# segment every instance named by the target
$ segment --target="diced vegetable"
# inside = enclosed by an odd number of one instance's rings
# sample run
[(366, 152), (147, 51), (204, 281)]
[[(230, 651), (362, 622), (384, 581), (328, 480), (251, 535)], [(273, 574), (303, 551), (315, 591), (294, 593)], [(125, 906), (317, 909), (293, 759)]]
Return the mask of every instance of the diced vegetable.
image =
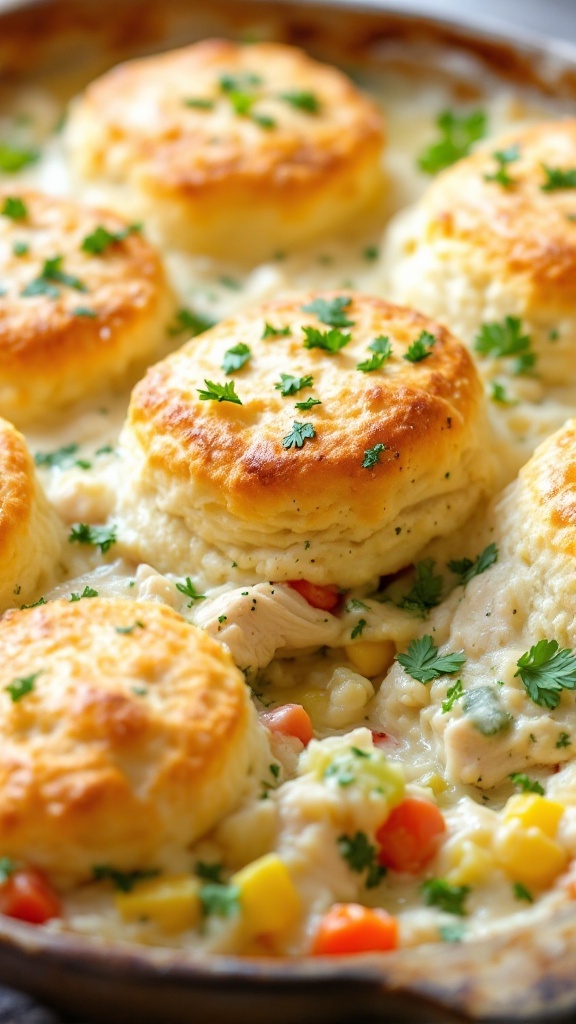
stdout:
[(494, 857), (491, 851), (469, 839), (464, 839), (454, 848), (450, 851), (453, 867), (446, 873), (446, 879), (451, 885), (464, 886), (483, 884), (494, 868), (495, 864)]
[(300, 896), (283, 861), (274, 853), (265, 855), (239, 871), (232, 877), (231, 882), (239, 891), (241, 908), (244, 927), (254, 935), (274, 934), (285, 930), (297, 921), (302, 911)]
[(388, 818), (376, 833), (376, 838), (380, 846), (379, 863), (398, 872), (419, 873), (436, 854), (442, 835), (446, 829), (444, 818), (436, 805), (427, 800), (410, 797), (406, 797), (399, 805), (392, 810)]
[(376, 951), (388, 951), (398, 948), (398, 927), (397, 920), (382, 909), (373, 909), (357, 904), (335, 904), (324, 916), (321, 920), (313, 941), (312, 951), (313, 955), (340, 955)]
[(506, 871), (511, 879), (528, 887), (534, 886), (543, 887), (550, 886), (567, 865), (568, 857), (567, 851), (537, 827), (524, 828), (519, 818), (511, 818), (497, 830), (494, 845), (494, 854), (497, 861)]
[(338, 587), (334, 585), (319, 585), (311, 583), (305, 580), (295, 580), (291, 581), (287, 581), (287, 585), (298, 592), (307, 602), (311, 607), (322, 610), (331, 611), (335, 609), (340, 600), (340, 592)]
[(311, 720), (305, 709), (300, 704), (285, 704), (271, 711), (262, 713), (259, 720), (272, 732), (297, 738), (306, 746), (314, 737), (314, 733)]
[(145, 919), (152, 920), (160, 929), (168, 934), (175, 934), (193, 927), (199, 922), (201, 915), (201, 908), (199, 896), (200, 881), (190, 876), (183, 875), (169, 878), (159, 878), (140, 883), (131, 892), (118, 892), (115, 896), (115, 903), (119, 914), (126, 921), (130, 922)]
[(560, 803), (534, 793), (524, 793), (511, 796), (504, 807), (503, 817), (505, 821), (515, 818), (520, 820), (524, 828), (537, 827), (550, 838), (555, 838), (560, 820), (564, 812), (564, 806)]
[(396, 652), (396, 646), (393, 641), (385, 640), (376, 642), (364, 641), (348, 645), (344, 648), (347, 658), (358, 671), (369, 678), (379, 675), (387, 670), (393, 662)]
[(34, 924), (42, 924), (51, 919), (61, 916), (61, 904), (58, 895), (41, 872), (33, 868), (13, 871), (0, 887), (0, 913), (12, 918)]

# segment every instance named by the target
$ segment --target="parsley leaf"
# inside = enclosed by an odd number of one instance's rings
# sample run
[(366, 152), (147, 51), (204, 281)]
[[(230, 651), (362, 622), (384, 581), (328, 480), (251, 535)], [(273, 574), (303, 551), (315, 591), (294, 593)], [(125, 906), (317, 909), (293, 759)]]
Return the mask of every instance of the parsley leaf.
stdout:
[(310, 91), (300, 90), (282, 92), (278, 97), (295, 108), (311, 114), (317, 114), (321, 108), (320, 102), (316, 94)]
[(469, 114), (458, 115), (447, 109), (439, 115), (436, 121), (440, 134), (439, 140), (428, 146), (420, 155), (418, 159), (418, 167), (427, 174), (434, 174), (451, 165), (468, 154), (473, 144), (486, 134), (487, 126), (487, 114), (481, 110), (474, 111)]
[(522, 325), (519, 318), (506, 316), (503, 322), (484, 323), (474, 341), (474, 350), (481, 355), (496, 358), (518, 357), (515, 363), (513, 372), (517, 375), (521, 375), (532, 369), (536, 361), (536, 356), (531, 350), (531, 339), (529, 335), (522, 334)]
[(215, 100), (205, 97), (190, 97), (184, 99), (184, 105), (193, 109), (206, 110), (211, 110), (215, 107)]
[(319, 348), (324, 350), (332, 354), (339, 352), (342, 348), (350, 342), (352, 336), (348, 333), (344, 333), (337, 328), (333, 328), (327, 331), (322, 331), (316, 328), (307, 326), (302, 328), (305, 336), (304, 343), (304, 347), (308, 349)]
[(207, 401), (228, 402), (239, 405), (243, 404), (235, 391), (235, 383), (231, 381), (221, 384), (205, 379), (206, 390), (202, 389), (198, 389), (198, 393), (201, 401)]
[(137, 629), (146, 629), (145, 624), (139, 620), (137, 620), (129, 626), (124, 627), (118, 626), (115, 627), (115, 632), (120, 635), (131, 635)]
[(93, 598), (98, 597), (98, 591), (86, 585), (82, 593), (81, 594), (73, 592), (71, 594), (69, 600), (72, 603), (76, 602), (84, 598)]
[(490, 543), (473, 561), (467, 558), (460, 560), (453, 560), (447, 563), (448, 568), (455, 574), (461, 577), (457, 584), (464, 586), (474, 577), (483, 573), (498, 561), (498, 549), (496, 543)]
[(14, 678), (5, 688), (9, 695), (13, 703), (17, 703), (25, 696), (34, 690), (35, 681), (41, 673), (37, 672), (26, 677)]
[(194, 602), (200, 600), (205, 600), (206, 595), (199, 594), (189, 576), (185, 578), (185, 583), (176, 583), (176, 589), (185, 596), (190, 598), (189, 604), (186, 607), (191, 608)]
[(510, 397), (506, 391), (505, 387), (499, 382), (493, 379), (490, 383), (491, 390), (490, 399), (499, 405), (512, 406), (518, 404), (517, 400)]
[(311, 397), (303, 401), (295, 403), (295, 408), (301, 411), (308, 411), (313, 407), (317, 405), (322, 404), (321, 400)]
[(264, 329), (261, 337), (264, 339), (286, 336), (290, 336), (291, 332), (291, 327), (288, 325), (284, 327), (275, 327), (266, 321), (265, 322)]
[(208, 883), (200, 887), (199, 894), (202, 910), (204, 916), (216, 915), (227, 918), (236, 915), (240, 908), (240, 891), (237, 886), (215, 883)]
[(445, 714), (452, 710), (454, 703), (462, 697), (464, 692), (463, 689), (462, 680), (458, 679), (455, 684), (447, 689), (446, 698), (441, 705), (442, 714)]
[(158, 869), (152, 869), (136, 870), (128, 872), (116, 869), (109, 865), (95, 865), (92, 870), (94, 880), (98, 881), (103, 880), (110, 880), (118, 891), (127, 893), (132, 891), (132, 890), (138, 882), (150, 879), (157, 877), (160, 873)]
[(524, 773), (512, 773), (508, 776), (521, 793), (531, 792), (542, 796), (546, 793), (543, 787), (537, 780), (532, 780)]
[(488, 737), (507, 730), (511, 726), (512, 716), (501, 706), (499, 692), (494, 686), (484, 685), (465, 693), (463, 699), (463, 712), (470, 720), (474, 728), (484, 736)]
[(116, 543), (116, 527), (96, 526), (81, 523), (77, 523), (72, 525), (68, 539), (69, 543), (77, 543), (96, 546), (100, 548), (101, 553), (104, 554)]
[(434, 575), (435, 563), (434, 559), (426, 559), (415, 564), (415, 578), (412, 588), (407, 595), (400, 600), (398, 604), (400, 608), (417, 612), (425, 617), (429, 609), (439, 604), (442, 596), (443, 580), (442, 575)]
[(356, 639), (356, 637), (361, 636), (363, 632), (367, 625), (367, 621), (363, 618), (360, 618), (357, 623), (354, 627), (351, 632), (351, 639)]
[(87, 307), (76, 307), (71, 311), (73, 316), (77, 316), (89, 318), (93, 319), (97, 318), (97, 314), (94, 310)]
[(518, 144), (509, 146), (507, 149), (492, 153), (492, 158), (496, 161), (497, 169), (492, 173), (488, 174), (484, 174), (484, 180), (497, 183), (506, 188), (516, 185), (518, 181), (510, 176), (507, 169), (508, 165), (518, 160), (520, 155), (520, 150)]
[(419, 362), (429, 357), (432, 353), (432, 349), (437, 339), (430, 332), (423, 330), (415, 341), (411, 343), (403, 357), (404, 359), (413, 363)]
[(320, 297), (306, 305), (302, 306), (302, 311), (315, 314), (320, 322), (333, 327), (346, 327), (353, 326), (355, 322), (347, 317), (345, 311), (351, 305), (352, 301), (351, 297), (347, 296), (339, 296), (328, 300)]
[(274, 385), (275, 389), (280, 391), (283, 396), (295, 395), (300, 390), (313, 386), (313, 375), (308, 375), (301, 377), (296, 377), (289, 374), (281, 373), (280, 376), (281, 380)]
[(27, 208), (24, 202), (18, 197), (7, 196), (0, 212), (4, 216), (14, 220), (23, 220), (27, 218), (28, 214)]
[(171, 336), (177, 336), (187, 331), (192, 338), (214, 326), (215, 321), (186, 308), (182, 308), (176, 312), (174, 322), (168, 327), (168, 334)]
[(88, 291), (85, 285), (79, 278), (66, 273), (62, 270), (63, 256), (57, 256), (45, 260), (40, 275), (34, 279), (22, 290), (21, 295), (25, 297), (29, 297), (43, 294), (56, 299), (60, 293), (58, 288), (54, 287), (55, 282), (82, 292)]
[(395, 659), (401, 664), (410, 676), (423, 684), (427, 684), (443, 675), (448, 675), (456, 673), (466, 661), (466, 656), (462, 653), (455, 653), (438, 656), (438, 650), (429, 634), (420, 638), (412, 640), (404, 654), (398, 654)]
[(348, 864), (351, 870), (360, 874), (367, 870), (365, 883), (367, 888), (375, 887), (386, 873), (386, 869), (378, 864), (378, 848), (372, 845), (364, 832), (357, 831), (354, 836), (342, 835), (336, 840), (341, 856)]
[(51, 468), (58, 467), (63, 468), (74, 464), (76, 455), (79, 449), (78, 444), (73, 443), (65, 446), (51, 452), (37, 452), (34, 456), (35, 466), (43, 468)]
[(225, 351), (222, 366), (223, 371), (228, 375), (232, 374), (243, 367), (251, 359), (251, 351), (247, 344), (241, 342)]
[(452, 885), (442, 879), (432, 879), (425, 881), (420, 887), (426, 906), (434, 906), (443, 911), (458, 916), (465, 916), (466, 910), (464, 905), (466, 898), (471, 891), (469, 887)]
[(132, 224), (116, 232), (110, 232), (107, 228), (102, 225), (98, 225), (90, 234), (84, 237), (81, 246), (82, 251), (92, 255), (99, 255), (106, 251), (109, 247), (124, 240), (131, 234), (140, 231), (140, 225)]
[(4, 884), (17, 868), (11, 858), (4, 856), (0, 858), (0, 885)]
[(441, 925), (438, 930), (441, 938), (444, 942), (451, 943), (459, 943), (463, 940), (465, 933), (465, 925), (461, 922), (455, 922), (451, 924)]
[(568, 189), (576, 189), (576, 168), (563, 170), (558, 168), (553, 168), (545, 164), (541, 164), (542, 168), (546, 176), (546, 182), (540, 186), (541, 190), (547, 192)]
[(365, 372), (369, 372), (381, 369), (382, 365), (392, 356), (392, 348), (388, 337), (384, 336), (378, 336), (368, 347), (374, 353), (372, 357), (356, 365), (356, 369)]
[(221, 885), (225, 884), (222, 879), (222, 875), (224, 868), (223, 863), (208, 863), (201, 861), (197, 861), (194, 870), (196, 875), (204, 881)]
[(562, 749), (567, 747), (571, 745), (571, 741), (570, 734), (564, 732), (560, 732), (558, 739), (555, 745), (556, 749)]
[(513, 894), (515, 899), (525, 901), (531, 903), (534, 901), (533, 897), (529, 890), (521, 883), (515, 882), (513, 885)]
[(384, 451), (388, 450), (388, 446), (386, 444), (378, 442), (371, 448), (364, 451), (364, 457), (362, 463), (362, 468), (372, 468), (380, 462), (380, 454)]
[(314, 438), (316, 433), (312, 423), (301, 423), (297, 421), (293, 421), (293, 427), (291, 432), (282, 439), (282, 447), (286, 449), (297, 448), (302, 448), (306, 440)]
[(4, 143), (0, 143), (0, 172), (5, 173), (17, 173), (25, 167), (37, 161), (39, 157), (39, 151), (36, 149), (28, 149), (9, 145)]
[(561, 689), (576, 689), (576, 659), (569, 648), (561, 649), (555, 640), (542, 639), (518, 660), (515, 677), (520, 676), (528, 695), (537, 704), (552, 710), (559, 705)]
[(252, 72), (240, 72), (236, 74), (224, 73), (218, 79), (220, 90), (225, 93), (236, 92), (240, 92), (248, 89), (252, 89), (263, 84), (260, 76)]

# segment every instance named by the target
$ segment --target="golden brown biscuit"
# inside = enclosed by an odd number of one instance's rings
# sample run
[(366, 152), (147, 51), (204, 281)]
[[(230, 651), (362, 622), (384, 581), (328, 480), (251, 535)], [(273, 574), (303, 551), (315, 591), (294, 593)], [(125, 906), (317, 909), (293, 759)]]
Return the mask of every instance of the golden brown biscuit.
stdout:
[(128, 368), (153, 356), (166, 334), (166, 325), (174, 308), (159, 256), (142, 236), (115, 214), (81, 206), (75, 202), (22, 189), (0, 192), (0, 412), (20, 425), (48, 416), (51, 412), (106, 385), (122, 380)]
[(383, 186), (380, 162), (384, 129), (378, 109), (339, 70), (316, 62), (297, 49), (275, 43), (239, 44), (222, 40), (209, 40), (183, 49), (123, 64), (92, 83), (73, 108), (67, 134), (73, 167), (80, 179), (116, 188), (115, 202), (120, 209), (130, 208), (166, 244), (225, 258), (253, 261), (271, 255), (275, 250), (299, 246), (338, 228), (374, 200)]
[(40, 866), (55, 878), (73, 882), (91, 878), (95, 865), (104, 864), (120, 870), (163, 869), (242, 799), (260, 732), (243, 677), (220, 646), (163, 604), (95, 599), (72, 603), (60, 600), (25, 611), (9, 612), (0, 623), (0, 844), (3, 854)]
[[(130, 553), (164, 570), (181, 574), (199, 568), (213, 583), (228, 580), (233, 561), (251, 581), (305, 578), (317, 583), (358, 584), (406, 565), (430, 538), (450, 531), (467, 517), (487, 486), (490, 466), (481, 387), (470, 356), (446, 329), (416, 313), (364, 295), (337, 292), (288, 298), (257, 307), (227, 320), (152, 368), (133, 393), (123, 444), (125, 464), (121, 481), (119, 536)], [(209, 400), (211, 385), (234, 390), (235, 401)], [(243, 366), (226, 374), (221, 367), (239, 356)], [(405, 358), (415, 343), (423, 358), (413, 363)]]
[[(474, 346), (482, 324), (502, 323), (506, 315), (521, 319), (521, 334), (530, 337), (530, 352), (536, 356), (534, 371), (548, 383), (565, 383), (575, 377), (576, 324), (576, 119), (521, 128), (484, 144), (475, 153), (438, 176), (419, 204), (393, 226), (387, 255), (393, 297), (442, 320), (469, 345)], [(495, 370), (502, 369), (502, 363), (495, 363)]]
[(50, 584), (61, 548), (62, 530), (54, 511), (50, 508), (36, 476), (33, 462), (23, 437), (10, 423), (0, 419), (0, 610), (27, 602), (37, 589)]

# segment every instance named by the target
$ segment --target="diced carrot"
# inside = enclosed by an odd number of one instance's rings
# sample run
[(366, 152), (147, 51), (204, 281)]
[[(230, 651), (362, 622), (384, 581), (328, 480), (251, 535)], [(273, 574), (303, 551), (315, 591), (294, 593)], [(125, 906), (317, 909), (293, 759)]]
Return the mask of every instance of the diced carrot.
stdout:
[(373, 909), (357, 904), (336, 904), (322, 917), (313, 942), (312, 953), (316, 955), (339, 955), (375, 951), (388, 951), (398, 948), (398, 924), (395, 918), (382, 909)]
[(285, 704), (271, 711), (265, 712), (260, 715), (260, 720), (270, 731), (298, 738), (305, 746), (315, 737), (310, 717), (301, 704)]
[(304, 580), (294, 580), (292, 581), (287, 581), (287, 585), (294, 589), (306, 600), (308, 604), (317, 609), (328, 611), (334, 610), (339, 602), (341, 595), (338, 587), (334, 585), (317, 585)]
[(427, 800), (408, 797), (394, 809), (375, 835), (380, 846), (379, 859), (380, 864), (400, 872), (417, 873), (423, 869), (436, 853), (442, 835), (446, 828), (443, 816), (435, 804)]
[(59, 897), (44, 876), (38, 870), (31, 868), (14, 871), (0, 888), (0, 913), (32, 924), (42, 924), (53, 918), (61, 916), (62, 911)]

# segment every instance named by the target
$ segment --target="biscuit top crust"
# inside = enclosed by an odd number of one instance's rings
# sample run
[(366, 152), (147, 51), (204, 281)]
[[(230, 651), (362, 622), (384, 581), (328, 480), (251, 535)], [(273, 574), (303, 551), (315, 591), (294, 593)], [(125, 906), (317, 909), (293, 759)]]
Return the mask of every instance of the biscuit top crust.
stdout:
[[(241, 313), (213, 328), (152, 368), (134, 390), (128, 415), (127, 442), (139, 446), (151, 471), (159, 471), (183, 484), (182, 501), (224, 504), (228, 513), (265, 530), (295, 528), (294, 513), (301, 513), (307, 528), (322, 530), (351, 516), (355, 527), (373, 529), (383, 518), (418, 499), (453, 489), (457, 472), (469, 473), (470, 452), (479, 446), (478, 430), (483, 428), (483, 394), (470, 354), (445, 328), (417, 313), (365, 295), (330, 291), (277, 301)], [(200, 399), (207, 382), (234, 387), (241, 404)], [(250, 357), (238, 371), (226, 375), (222, 368), (227, 350), (240, 345), (248, 348)], [(356, 368), (379, 355), (371, 346), (390, 343), (391, 353), (377, 369), (364, 372)], [(305, 346), (308, 330), (313, 338), (349, 339), (336, 351)], [(426, 357), (414, 363), (405, 358), (412, 343), (422, 336)], [(304, 410), (295, 406), (310, 399), (319, 400)], [(283, 376), (297, 378), (297, 390)], [(336, 328), (325, 322), (331, 319), (344, 325)]]
[[(44, 373), (54, 381), (71, 365), (84, 366), (88, 374), (92, 364), (99, 366), (107, 351), (115, 348), (116, 340), (156, 308), (160, 293), (166, 288), (163, 268), (158, 254), (140, 234), (114, 213), (84, 207), (71, 201), (19, 188), (0, 191), (0, 375), (7, 381), (12, 374), (17, 384), (19, 373)], [(100, 227), (115, 237), (100, 251), (86, 251), (83, 245)], [(1, 212), (14, 207), (14, 200), (23, 204), (26, 216), (13, 217)]]
[(537, 538), (541, 538), (546, 546), (572, 557), (576, 555), (576, 420), (573, 419), (540, 446), (519, 474), (520, 498), (524, 508), (524, 532), (532, 531), (533, 546), (537, 545)]
[(358, 91), (351, 81), (337, 69), (316, 62), (300, 50), (276, 43), (239, 44), (219, 39), (206, 41), (172, 52), (126, 63), (111, 70), (88, 87), (72, 116), (75, 124), (85, 117), (99, 126), (99, 132), (89, 134), (89, 142), (74, 153), (82, 173), (91, 178), (104, 174), (120, 182), (132, 174), (154, 180), (157, 190), (186, 192), (217, 187), (222, 179), (260, 182), (274, 192), (305, 187), (366, 147), (383, 145), (383, 121), (377, 106)]
[(456, 242), (469, 247), (469, 260), (474, 276), (487, 274), (523, 297), (525, 310), (558, 315), (568, 311), (573, 314), (576, 303), (576, 119), (541, 124), (511, 132), (487, 144), (440, 175), (428, 191), (423, 202), (428, 221), (427, 240), (431, 243)]
[(21, 538), (22, 531), (26, 529), (30, 520), (35, 491), (34, 484), (34, 466), (24, 438), (10, 423), (0, 419), (0, 561), (6, 562), (13, 553), (12, 548)]

